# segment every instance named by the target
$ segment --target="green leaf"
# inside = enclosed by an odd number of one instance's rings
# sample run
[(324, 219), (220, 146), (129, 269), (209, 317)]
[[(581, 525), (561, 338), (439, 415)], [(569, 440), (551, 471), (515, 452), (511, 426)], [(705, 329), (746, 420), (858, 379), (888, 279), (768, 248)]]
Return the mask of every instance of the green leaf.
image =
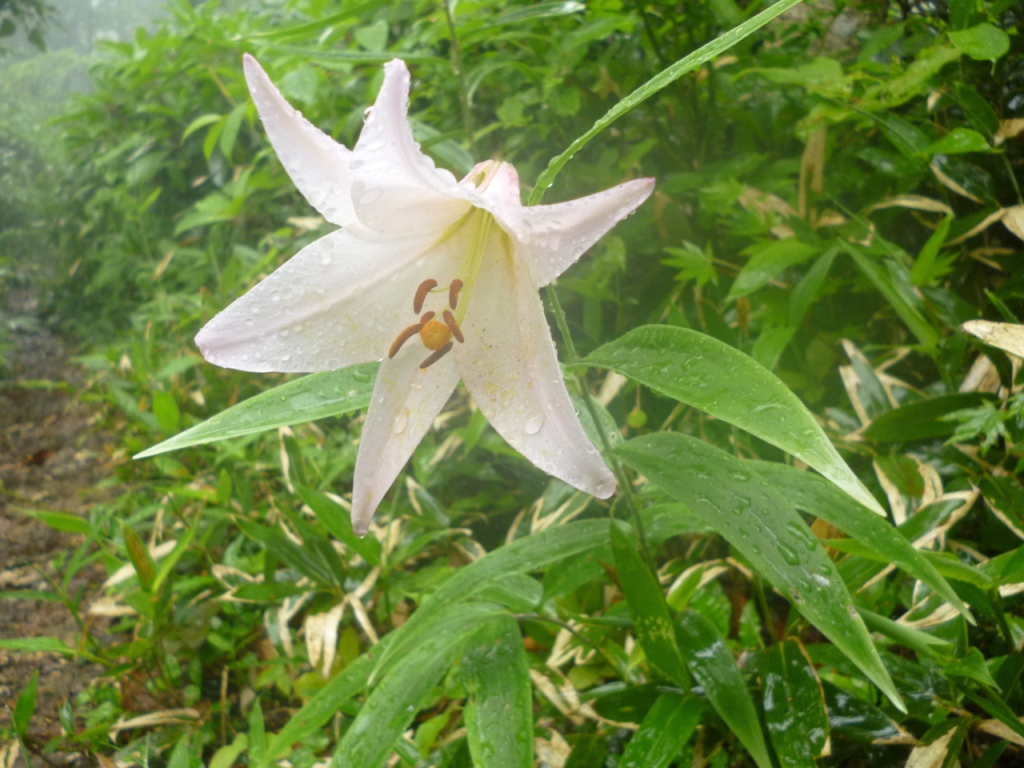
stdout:
[(954, 649), (951, 643), (943, 639), (897, 622), (862, 608), (857, 608), (869, 631), (882, 633), (894, 641), (920, 654), (935, 655), (950, 658)]
[(677, 634), (690, 671), (714, 708), (747, 750), (759, 768), (771, 768), (772, 766), (755, 706), (743, 677), (732, 654), (718, 630), (702, 615), (693, 610), (688, 610), (681, 615), (676, 626)]
[(971, 647), (963, 657), (947, 661), (944, 666), (944, 673), (952, 675), (966, 677), (994, 690), (998, 690), (999, 687), (993, 678), (987, 666), (985, 658), (978, 648)]
[(659, 696), (628, 743), (619, 764), (620, 768), (664, 768), (678, 756), (680, 751), (693, 734), (700, 721), (703, 705), (699, 698), (666, 691)]
[(612, 369), (636, 381), (739, 427), (795, 456), (818, 471), (856, 499), (882, 516), (883, 510), (842, 459), (806, 406), (773, 374), (755, 361), (727, 344), (689, 329), (661, 326), (642, 326), (597, 349), (579, 364)]
[(345, 9), (334, 14), (325, 16), (315, 21), (296, 25), (280, 29), (274, 29), (263, 32), (251, 33), (252, 38), (264, 40), (276, 40), (294, 37), (306, 37), (315, 38), (325, 31), (345, 20), (365, 18), (374, 11), (381, 7), (389, 4), (392, 0), (370, 0), (357, 5), (348, 5)]
[(952, 253), (943, 258), (939, 257), (941, 246), (945, 243), (953, 217), (946, 216), (923, 246), (914, 262), (910, 275), (912, 284), (917, 286), (930, 284), (938, 280), (951, 271), (956, 259), (956, 253)]
[(181, 140), (182, 144), (192, 133), (201, 128), (221, 120), (223, 116), (219, 114), (204, 114), (191, 122), (183, 133)]
[(365, 688), (374, 665), (390, 640), (390, 636), (385, 636), (380, 643), (351, 662), (312, 697), (285, 725), (270, 741), (264, 753), (257, 763), (257, 768), (264, 768), (279, 759), (288, 755), (292, 744), (302, 741), (329, 722), (346, 702), (353, 698)]
[(956, 82), (956, 89), (957, 100), (969, 121), (976, 129), (988, 138), (992, 138), (999, 128), (999, 119), (989, 102), (975, 90), (963, 82)]
[(180, 419), (180, 413), (176, 402), (173, 396), (166, 391), (158, 390), (153, 393), (153, 412), (162, 431), (166, 433), (174, 433), (179, 429)]
[(791, 509), (786, 494), (761, 478), (751, 466), (760, 462), (744, 462), (690, 437), (675, 433), (660, 433), (631, 440), (614, 450), (626, 463), (699, 516), (747, 558), (757, 571), (792, 601), (793, 605), (863, 671), (902, 711), (903, 704), (853, 604), (851, 596), (831, 560), (798, 513)]
[(1010, 41), (1008, 35), (1002, 30), (990, 23), (985, 22), (967, 29), (951, 31), (949, 34), (953, 44), (969, 57), (979, 60), (989, 60), (994, 61), (1000, 58), (1008, 52), (1010, 47)]
[(591, 140), (619, 118), (685, 74), (694, 70), (739, 42), (797, 4), (801, 0), (780, 0), (753, 17), (666, 68), (621, 100), (610, 110), (595, 122), (589, 130), (572, 142), (568, 148), (551, 160), (539, 177), (529, 197), (528, 205), (537, 205), (560, 171), (571, 158)]
[(989, 691), (984, 696), (978, 695), (968, 690), (963, 690), (963, 695), (990, 715), (1004, 724), (1019, 736), (1024, 737), (1024, 725), (1018, 717), (998, 695)]
[(304, 548), (296, 544), (277, 527), (271, 528), (237, 516), (235, 522), (245, 535), (261, 544), (278, 559), (312, 580), (321, 587), (330, 588), (338, 586), (337, 578), (331, 569), (319, 558), (312, 557)]
[(508, 618), (503, 608), (485, 603), (476, 603), (462, 606), (453, 606), (435, 617), (427, 632), (418, 634), (416, 644), (393, 663), (367, 698), (358, 715), (342, 739), (332, 757), (331, 768), (347, 768), (354, 765), (363, 768), (377, 768), (385, 762), (395, 742), (409, 726), (433, 687), (485, 622)]
[(789, 267), (805, 262), (818, 252), (818, 247), (804, 243), (794, 238), (773, 241), (766, 246), (758, 248), (753, 256), (743, 267), (737, 275), (727, 297), (727, 301), (748, 295), (767, 285), (775, 277)]
[[(379, 662), (379, 669), (386, 668), (391, 660), (405, 655), (424, 633), (424, 628), (448, 607), (469, 599), (491, 585), (501, 582), (511, 574), (524, 573), (541, 569), (553, 563), (595, 552), (606, 561), (611, 559), (608, 537), (608, 523), (604, 520), (583, 520), (549, 528), (501, 547), (453, 573), (416, 611), (411, 618), (391, 635), (393, 641)], [(693, 519), (680, 513), (674, 505), (663, 505), (656, 509), (646, 510), (643, 515), (648, 541), (653, 544), (672, 536), (693, 530)]]
[(250, 743), (249, 746), (249, 756), (251, 760), (257, 763), (261, 761), (266, 749), (266, 745), (265, 722), (260, 701), (258, 698), (252, 703), (248, 719), (249, 729), (248, 734)]
[[(967, 608), (925, 555), (915, 548), (905, 536), (887, 522), (870, 512), (828, 483), (812, 474), (779, 464), (768, 462), (741, 462), (743, 468), (756, 474), (763, 484), (775, 489), (786, 502), (787, 507), (821, 517), (876, 553), (885, 561), (890, 562), (929, 586), (951, 604), (973, 624), (973, 618)], [(789, 530), (808, 546), (813, 535), (802, 521), (800, 525)], [(727, 454), (722, 454), (733, 461), (738, 461)]]
[(25, 638), (0, 638), (0, 648), (18, 651), (55, 653), (68, 656), (78, 656), (77, 651), (67, 645), (60, 638), (49, 636), (40, 636)]
[(942, 417), (960, 410), (976, 407), (995, 398), (991, 393), (970, 392), (940, 396), (907, 404), (876, 417), (863, 432), (864, 436), (871, 440), (882, 442), (905, 442), (932, 439), (952, 435), (956, 428), (955, 423)]
[(179, 738), (172, 750), (168, 759), (167, 768), (190, 768), (189, 738), (187, 734)]
[(237, 734), (231, 744), (226, 745), (218, 749), (211, 758), (209, 764), (209, 768), (232, 768), (236, 763), (238, 758), (248, 747), (248, 736), (245, 732)]
[(938, 332), (932, 327), (918, 309), (908, 302), (894, 283), (891, 274), (882, 268), (874, 258), (864, 253), (854, 245), (847, 243), (845, 248), (858, 267), (873, 284), (922, 345), (928, 349), (935, 348), (939, 338)]
[(184, 448), (347, 413), (368, 407), (378, 364), (370, 363), (336, 371), (316, 373), (294, 380), (242, 402), (181, 433), (138, 454), (133, 458), (140, 459)]
[(95, 537), (95, 531), (92, 525), (85, 519), (80, 516), (68, 513), (35, 510), (19, 509), (20, 514), (39, 520), (54, 530), (77, 534), (83, 534), (90, 537)]
[(243, 101), (233, 108), (225, 120), (223, 129), (221, 132), (219, 140), (219, 146), (224, 157), (230, 162), (232, 152), (246, 108), (248, 107), (248, 101)]
[(797, 641), (790, 639), (772, 646), (764, 655), (761, 665), (763, 684), (763, 701), (765, 720), (771, 741), (782, 768), (816, 768), (815, 758), (820, 756), (828, 740), (829, 724), (822, 688), (814, 668)]
[(926, 155), (943, 154), (957, 154), (977, 152), (993, 152), (992, 148), (984, 136), (972, 130), (961, 127), (956, 127), (940, 139), (926, 147), (923, 151)]
[(27, 684), (18, 697), (11, 719), (14, 730), (19, 737), (23, 737), (26, 733), (31, 719), (35, 712), (39, 677), (39, 670), (36, 668)]
[(527, 657), (518, 625), (510, 616), (503, 616), (486, 623), (472, 635), (463, 660), (462, 669), (467, 678), (469, 697), (464, 714), (470, 751), (474, 766), (481, 768), (533, 768), (533, 702)]
[[(608, 752), (608, 738), (600, 734), (591, 734), (583, 733), (576, 736), (572, 752), (562, 768), (604, 768)], [(630, 748), (627, 744), (627, 753)]]
[(610, 539), (620, 582), (628, 604), (634, 630), (648, 660), (670, 679), (686, 691), (691, 683), (677, 645), (671, 616), (660, 585), (651, 570), (637, 552), (637, 542), (630, 527), (621, 521), (611, 520), (610, 525)]
[(355, 535), (352, 526), (350, 512), (324, 494), (299, 484), (296, 489), (300, 496), (330, 533), (354, 552), (358, 554), (372, 566), (378, 566), (381, 561), (381, 550), (380, 543), (375, 537), (371, 536), (361, 538)]

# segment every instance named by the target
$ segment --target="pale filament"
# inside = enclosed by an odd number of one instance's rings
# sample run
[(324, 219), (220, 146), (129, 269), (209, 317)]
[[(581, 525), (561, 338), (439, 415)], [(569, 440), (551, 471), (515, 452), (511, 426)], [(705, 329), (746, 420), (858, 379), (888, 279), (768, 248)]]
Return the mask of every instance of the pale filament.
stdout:
[[(452, 337), (460, 343), (464, 343), (464, 336), (452, 311), (457, 307), (459, 293), (463, 286), (463, 281), (456, 279), (449, 285), (448, 296), (450, 309), (443, 310), (442, 316), (443, 322), (435, 319), (436, 314), (432, 311), (425, 312), (417, 323), (409, 326), (400, 332), (389, 349), (388, 357), (393, 359), (406, 342), (414, 336), (419, 335), (423, 344), (431, 353), (420, 365), (421, 370), (434, 364), (452, 349), (454, 345)], [(439, 285), (435, 279), (427, 279), (420, 284), (415, 293), (413, 303), (414, 312), (419, 315), (428, 294)]]

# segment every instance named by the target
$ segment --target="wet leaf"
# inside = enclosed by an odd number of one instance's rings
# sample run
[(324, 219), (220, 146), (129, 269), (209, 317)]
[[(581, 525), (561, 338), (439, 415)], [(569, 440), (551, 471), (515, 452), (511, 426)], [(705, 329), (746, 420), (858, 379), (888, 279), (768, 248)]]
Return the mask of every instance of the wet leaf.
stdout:
[(533, 764), (533, 728), (532, 691), (526, 654), (518, 625), (510, 616), (503, 616), (486, 623), (469, 639), (463, 662), (463, 671), (467, 678), (469, 697), (464, 714), (470, 750), (475, 766), (482, 768), (531, 768)]
[(813, 666), (796, 640), (789, 639), (774, 645), (764, 655), (761, 666), (764, 693), (763, 698), (764, 713), (770, 739), (782, 768), (814, 768), (816, 758), (821, 755), (828, 741), (829, 726), (822, 687)]
[(409, 726), (434, 686), (485, 623), (508, 618), (503, 608), (484, 603), (456, 606), (436, 616), (428, 632), (420, 635), (415, 646), (399, 658), (383, 674), (378, 666), (376, 677), (378, 681), (335, 751), (330, 764), (332, 768), (355, 766), (377, 768), (385, 763), (396, 741)]
[(724, 639), (710, 622), (694, 610), (688, 610), (680, 616), (676, 629), (688, 668), (714, 708), (747, 750), (760, 768), (771, 768), (772, 765), (753, 701), (744, 679)]
[(347, 413), (367, 407), (373, 387), (377, 364), (373, 363), (330, 372), (314, 373), (289, 382), (240, 403), (181, 433), (138, 454), (134, 458), (140, 459), (183, 448), (212, 442)]
[[(584, 520), (546, 529), (506, 545), (452, 574), (417, 610), (407, 622), (393, 633), (394, 641), (380, 662), (382, 667), (409, 650), (435, 615), (451, 605), (467, 600), (511, 574), (533, 571), (554, 563), (590, 552), (598, 553), (606, 562), (611, 560), (608, 537), (608, 523), (603, 520)], [(670, 536), (692, 530), (693, 517), (677, 513), (674, 505), (664, 505), (659, 508), (645, 511), (643, 516), (649, 542), (656, 543)]]
[(864, 431), (864, 436), (871, 440), (882, 442), (906, 442), (931, 439), (953, 435), (957, 424), (942, 417), (959, 410), (976, 407), (986, 400), (992, 400), (996, 397), (988, 393), (971, 392), (940, 396), (903, 405), (874, 419)]
[(727, 344), (689, 329), (660, 326), (645, 326), (629, 332), (618, 339), (595, 350), (580, 364), (611, 369), (653, 389), (737, 426), (801, 459), (862, 503), (884, 516), (882, 509), (845, 463), (804, 404), (773, 374), (751, 358)]
[(632, 618), (634, 630), (648, 660), (684, 690), (689, 688), (690, 682), (682, 657), (677, 646), (671, 616), (660, 585), (647, 565), (638, 553), (636, 539), (630, 528), (620, 521), (613, 520), (610, 525), (610, 539), (620, 582), (624, 591)]
[(663, 433), (630, 440), (614, 451), (629, 465), (702, 518), (747, 558), (757, 571), (793, 602), (795, 608), (841, 649), (900, 709), (903, 705), (834, 565), (783, 493), (757, 474), (748, 464), (693, 438), (678, 433)]
[(623, 768), (664, 768), (673, 760), (695, 731), (703, 710), (703, 704), (698, 697), (666, 692), (660, 695), (627, 745), (619, 765)]
[(390, 640), (390, 636), (385, 636), (379, 644), (350, 663), (323, 687), (300, 709), (296, 712), (279, 732), (273, 736), (262, 756), (257, 763), (257, 768), (264, 768), (280, 758), (288, 755), (292, 744), (299, 742), (322, 727), (334, 717), (342, 705), (364, 689), (377, 658)]

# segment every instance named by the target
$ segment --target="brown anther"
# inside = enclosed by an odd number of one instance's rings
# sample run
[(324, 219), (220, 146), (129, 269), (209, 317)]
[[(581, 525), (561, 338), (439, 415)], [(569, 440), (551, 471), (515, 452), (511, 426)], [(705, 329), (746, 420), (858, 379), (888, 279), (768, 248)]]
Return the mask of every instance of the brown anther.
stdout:
[(400, 333), (391, 346), (388, 355), (389, 358), (394, 358), (406, 341), (419, 333), (422, 325), (418, 323), (408, 327), (402, 331)]
[(448, 341), (447, 343), (435, 351), (422, 362), (419, 367), (423, 369), (427, 368), (435, 363), (439, 360), (453, 348), (453, 341)]
[(453, 314), (448, 310), (444, 310), (443, 315), (443, 319), (448, 328), (457, 341), (464, 344), (464, 337), (458, 324)]
[(451, 340), (452, 334), (448, 326), (444, 323), (435, 320), (431, 320), (420, 327), (419, 332), (422, 342), (427, 349), (434, 351), (438, 350)]
[(451, 284), (449, 290), (449, 304), (452, 310), (456, 309), (459, 293), (463, 286), (463, 281), (459, 279), (454, 279)]
[(434, 318), (435, 314), (432, 310), (423, 314), (419, 322), (404, 329), (398, 336), (393, 343), (389, 351), (388, 357), (393, 358), (400, 350), (406, 341), (421, 332), (424, 327)]
[(421, 283), (416, 292), (414, 297), (413, 308), (416, 314), (420, 313), (428, 293), (438, 285), (437, 281), (433, 279), (427, 279)]

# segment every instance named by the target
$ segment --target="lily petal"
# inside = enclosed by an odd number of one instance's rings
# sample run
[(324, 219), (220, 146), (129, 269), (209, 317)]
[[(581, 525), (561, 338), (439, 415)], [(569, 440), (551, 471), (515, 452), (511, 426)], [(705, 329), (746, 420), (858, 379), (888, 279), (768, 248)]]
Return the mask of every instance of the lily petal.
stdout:
[[(307, 372), (331, 370), (382, 358), (399, 331), (416, 319), (411, 310), (412, 297), (423, 276), (412, 265), (431, 249), (434, 242), (419, 235), (402, 237), (379, 235), (356, 223), (313, 242), (207, 323), (195, 339), (206, 360), (223, 367), (256, 372)], [(451, 259), (446, 248), (431, 256), (444, 271), (440, 274), (454, 273), (455, 266), (443, 266)]]
[(608, 498), (615, 489), (615, 478), (587, 437), (568, 395), (540, 299), (524, 264), (507, 253), (496, 251), (482, 269), (475, 287), (471, 306), (462, 328), (466, 341), (454, 350), (465, 386), (494, 429), (513, 447), (541, 469), (598, 498)]
[(553, 205), (526, 207), (520, 209), (518, 222), (511, 225), (511, 232), (519, 242), (518, 255), (528, 263), (535, 286), (543, 287), (559, 276), (619, 221), (626, 217), (644, 202), (654, 189), (654, 180), (645, 178), (631, 181), (586, 197)]
[(385, 77), (375, 104), (369, 113), (353, 153), (352, 164), (352, 199), (358, 219), (369, 228), (382, 232), (394, 230), (397, 221), (406, 230), (436, 231), (449, 225), (469, 210), (468, 192), (459, 186), (451, 173), (436, 168), (432, 160), (423, 153), (414, 138), (407, 117), (410, 80), (409, 72), (402, 60), (394, 60), (384, 65)]
[(393, 359), (384, 359), (379, 370), (358, 450), (354, 480), (351, 513), (354, 533), (361, 536), (366, 533), (376, 508), (449, 398), (459, 380), (459, 373), (451, 354), (426, 369), (418, 368), (424, 356), (423, 348), (410, 346), (404, 349)]
[(270, 141), (289, 176), (308, 202), (328, 221), (342, 227), (356, 221), (356, 214), (352, 203), (350, 183), (350, 163), (352, 152), (315, 127), (285, 100), (254, 57), (244, 54), (243, 66), (250, 92)]

